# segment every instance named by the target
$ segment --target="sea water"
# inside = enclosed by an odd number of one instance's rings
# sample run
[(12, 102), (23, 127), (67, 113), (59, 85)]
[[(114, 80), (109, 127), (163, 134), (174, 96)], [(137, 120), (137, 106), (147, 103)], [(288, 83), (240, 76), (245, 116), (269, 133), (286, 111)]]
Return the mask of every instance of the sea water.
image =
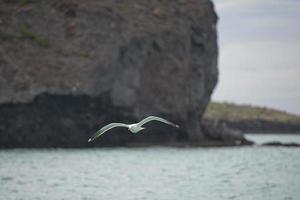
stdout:
[[(28, 149), (0, 150), (0, 199), (7, 200), (63, 199), (98, 200), (135, 200), (145, 199), (154, 200), (198, 200), (202, 199), (207, 200), (240, 199), (251, 200), (300, 200), (300, 148), (288, 147), (269, 147), (253, 146), (248, 147), (200, 148), (168, 148), (164, 147), (132, 148), (106, 148), (84, 149), (42, 149), (32, 150)], [(300, 141), (300, 136), (294, 135), (293, 142)]]

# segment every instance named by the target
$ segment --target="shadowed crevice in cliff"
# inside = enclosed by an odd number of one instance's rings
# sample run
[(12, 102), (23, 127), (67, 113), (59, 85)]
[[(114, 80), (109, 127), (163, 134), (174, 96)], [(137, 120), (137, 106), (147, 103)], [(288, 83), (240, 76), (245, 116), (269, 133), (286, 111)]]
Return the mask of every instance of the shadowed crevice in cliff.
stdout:
[(93, 143), (86, 142), (91, 135), (102, 126), (112, 122), (134, 123), (139, 120), (130, 115), (130, 111), (123, 108), (112, 106), (107, 94), (96, 97), (91, 97), (84, 95), (75, 96), (69, 95), (57, 95), (43, 94), (38, 96), (30, 103), (21, 103), (15, 104), (9, 103), (0, 105), (0, 147), (81, 147), (104, 146), (125, 146), (133, 144), (161, 144), (173, 142), (180, 142), (188, 138), (184, 134), (168, 126), (159, 124), (154, 122), (144, 126), (148, 129), (143, 130), (144, 134), (138, 134), (134, 135), (127, 130), (122, 128), (113, 130), (109, 133), (105, 134), (98, 140)]

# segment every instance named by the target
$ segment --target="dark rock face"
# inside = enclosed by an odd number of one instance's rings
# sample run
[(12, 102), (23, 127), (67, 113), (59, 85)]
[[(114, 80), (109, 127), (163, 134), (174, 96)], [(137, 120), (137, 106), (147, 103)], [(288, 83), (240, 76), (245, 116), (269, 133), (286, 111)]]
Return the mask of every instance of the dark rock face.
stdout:
[(203, 123), (203, 132), (208, 140), (214, 141), (218, 146), (218, 142), (219, 143), (231, 146), (234, 145), (252, 145), (255, 143), (253, 142), (245, 139), (244, 134), (240, 131), (229, 127), (224, 123), (222, 123), (216, 120), (203, 120), (202, 125)]
[(87, 146), (87, 137), (101, 125), (114, 121), (133, 123), (149, 115), (159, 115), (180, 124), (182, 128), (179, 132), (159, 124), (152, 127), (150, 133), (133, 136), (122, 130), (103, 138), (97, 145), (126, 145), (132, 143), (160, 143), (203, 140), (205, 136), (202, 132), (200, 120), (216, 84), (218, 75), (217, 64), (217, 47), (216, 24), (217, 18), (210, 0), (184, 1), (161, 1), (133, 0), (127, 1), (91, 0), (87, 1), (71, 0), (54, 1), (44, 0), (20, 4), (19, 1), (0, 1), (0, 146)]

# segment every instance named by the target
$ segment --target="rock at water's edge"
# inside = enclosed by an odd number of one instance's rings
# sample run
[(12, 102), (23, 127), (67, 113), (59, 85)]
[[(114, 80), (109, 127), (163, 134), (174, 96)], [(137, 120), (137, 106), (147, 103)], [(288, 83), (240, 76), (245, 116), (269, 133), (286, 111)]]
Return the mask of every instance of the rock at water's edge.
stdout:
[(267, 142), (260, 145), (263, 146), (268, 146), (283, 147), (300, 147), (300, 144), (298, 143), (292, 143), (294, 142), (289, 143), (275, 142)]

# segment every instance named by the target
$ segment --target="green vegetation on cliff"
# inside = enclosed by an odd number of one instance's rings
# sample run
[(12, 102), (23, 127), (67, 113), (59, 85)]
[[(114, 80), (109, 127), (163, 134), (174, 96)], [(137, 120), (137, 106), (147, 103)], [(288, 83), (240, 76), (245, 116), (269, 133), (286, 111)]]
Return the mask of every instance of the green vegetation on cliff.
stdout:
[(211, 119), (222, 120), (230, 122), (249, 121), (253, 121), (257, 120), (274, 122), (285, 123), (300, 123), (300, 116), (288, 113), (287, 112), (269, 108), (249, 105), (236, 105), (238, 104), (223, 102), (225, 103), (215, 102), (211, 102), (208, 106), (204, 115), (204, 119)]

